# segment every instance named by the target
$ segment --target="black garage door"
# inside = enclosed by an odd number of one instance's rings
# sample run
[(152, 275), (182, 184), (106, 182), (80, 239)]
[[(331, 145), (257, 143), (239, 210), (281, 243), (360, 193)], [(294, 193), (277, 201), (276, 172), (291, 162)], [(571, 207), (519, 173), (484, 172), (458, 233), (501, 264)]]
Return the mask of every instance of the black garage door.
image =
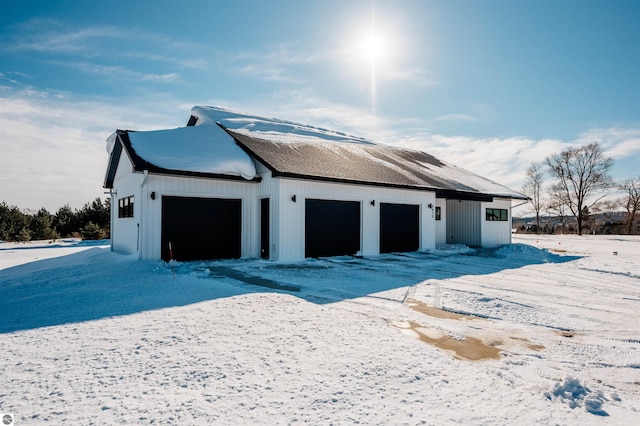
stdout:
[(419, 205), (392, 204), (380, 203), (380, 253), (417, 251), (419, 247)]
[(360, 203), (353, 201), (343, 201), (308, 199), (305, 202), (305, 257), (320, 257), (344, 255), (355, 255), (360, 249)]
[[(237, 258), (241, 257), (241, 223), (242, 201), (238, 199), (226, 199), (178, 197), (162, 196), (162, 259), (167, 261), (171, 258), (182, 261), (213, 259)], [(171, 253), (169, 248), (171, 242)]]

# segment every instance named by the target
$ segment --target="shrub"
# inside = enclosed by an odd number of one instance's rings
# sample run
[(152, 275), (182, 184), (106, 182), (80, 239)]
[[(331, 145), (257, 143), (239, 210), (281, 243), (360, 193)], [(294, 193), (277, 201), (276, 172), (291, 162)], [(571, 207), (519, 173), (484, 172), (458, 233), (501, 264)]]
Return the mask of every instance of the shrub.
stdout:
[(83, 239), (88, 240), (101, 240), (106, 238), (108, 234), (105, 230), (98, 225), (90, 221), (87, 225), (80, 229), (80, 232)]

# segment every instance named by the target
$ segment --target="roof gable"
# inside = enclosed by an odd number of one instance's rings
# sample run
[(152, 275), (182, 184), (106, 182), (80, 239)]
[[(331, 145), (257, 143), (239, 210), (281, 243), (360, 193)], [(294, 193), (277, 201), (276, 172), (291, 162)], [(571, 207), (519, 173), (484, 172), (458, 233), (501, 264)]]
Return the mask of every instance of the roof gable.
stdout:
[[(150, 155), (154, 162), (146, 161), (149, 157), (148, 150), (152, 150), (157, 139), (158, 132), (138, 132), (127, 130), (118, 130), (109, 137), (107, 147), (110, 152), (110, 157), (104, 184), (104, 188), (113, 188), (113, 184), (122, 152), (126, 153), (133, 166), (133, 171), (140, 172), (147, 170), (149, 173), (156, 174), (211, 178), (232, 180), (260, 182), (261, 178), (255, 175), (255, 168), (253, 163), (231, 140), (231, 145), (240, 151), (222, 158), (221, 162), (216, 163), (206, 168), (208, 156), (204, 155), (204, 161), (198, 162), (199, 158), (192, 153), (188, 156), (180, 155), (179, 151), (181, 147), (178, 140), (170, 139), (167, 143), (174, 144), (175, 158), (180, 161), (171, 163), (172, 157), (168, 157), (166, 152), (160, 156), (152, 151)], [(146, 144), (140, 142), (138, 135), (145, 134)], [(141, 156), (136, 148), (142, 147), (145, 158)], [(131, 141), (132, 137), (138, 140), (135, 149)], [(158, 166), (157, 163), (165, 165), (165, 167)], [(241, 170), (246, 170), (244, 177)], [(155, 137), (149, 133), (156, 133)], [(237, 157), (241, 161), (234, 161)], [(213, 157), (217, 156), (214, 150)], [(187, 168), (180, 166), (186, 164)]]

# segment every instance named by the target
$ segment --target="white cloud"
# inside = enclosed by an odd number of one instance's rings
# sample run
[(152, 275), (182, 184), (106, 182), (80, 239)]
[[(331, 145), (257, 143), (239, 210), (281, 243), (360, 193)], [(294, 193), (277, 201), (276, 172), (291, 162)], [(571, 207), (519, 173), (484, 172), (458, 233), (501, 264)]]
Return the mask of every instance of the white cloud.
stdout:
[(640, 160), (640, 128), (624, 128), (615, 127), (611, 128), (597, 128), (591, 129), (580, 134), (576, 142), (582, 145), (588, 143), (597, 142), (601, 144), (605, 150), (605, 154), (612, 157), (614, 160), (631, 157), (636, 158)]
[(180, 80), (180, 75), (176, 73), (157, 74), (151, 73), (144, 73), (136, 71), (120, 66), (101, 65), (83, 62), (73, 62), (69, 63), (65, 62), (61, 62), (58, 64), (81, 70), (87, 73), (119, 78), (124, 78), (135, 81), (146, 81), (160, 83), (172, 83)]
[(469, 114), (459, 113), (453, 113), (444, 115), (435, 118), (434, 121), (438, 122), (438, 121), (442, 122), (443, 121), (462, 121), (473, 122), (477, 121), (477, 118)]
[(69, 29), (58, 21), (47, 19), (33, 19), (22, 24), (15, 26), (13, 40), (2, 43), (3, 48), (10, 50), (26, 50), (53, 53), (70, 53), (87, 52), (96, 40), (109, 38), (126, 39), (127, 33), (118, 28), (110, 26), (87, 27), (78, 29)]
[[(102, 187), (106, 165), (105, 138), (116, 129), (150, 130), (185, 126), (193, 103), (151, 94), (143, 100), (102, 98), (85, 99), (62, 92), (47, 92), (29, 88), (18, 91), (10, 87), (0, 87), (0, 199), (21, 207), (38, 208), (42, 206), (54, 211), (65, 203), (78, 207), (103, 193)], [(520, 190), (525, 178), (525, 172), (531, 161), (542, 161), (549, 155), (579, 144), (591, 142), (595, 136), (616, 160), (640, 156), (640, 129), (629, 128), (589, 129), (571, 141), (556, 139), (534, 139), (525, 137), (487, 138), (436, 134), (429, 127), (429, 121), (411, 117), (395, 120), (376, 114), (369, 110), (329, 101), (309, 88), (276, 92), (266, 97), (242, 100), (211, 99), (203, 103), (260, 115), (305, 123), (368, 138), (377, 142), (424, 151), (516, 190)], [(637, 175), (637, 168), (619, 175)]]
[(295, 75), (291, 67), (312, 64), (320, 58), (319, 54), (309, 53), (307, 49), (300, 48), (282, 43), (272, 46), (259, 51), (247, 51), (234, 54), (227, 59), (227, 55), (220, 55), (218, 62), (222, 61), (228, 64), (227, 68), (233, 72), (269, 81), (274, 81), (290, 83), (302, 83), (305, 79)]
[(185, 124), (188, 117), (188, 110), (178, 109), (176, 103), (169, 100), (148, 99), (144, 104), (103, 99), (87, 100), (61, 93), (53, 96), (47, 92), (27, 91), (0, 93), (0, 183), (0, 199), (23, 208), (37, 209), (43, 206), (53, 212), (66, 203), (77, 208), (97, 197), (104, 197), (102, 186), (108, 158), (105, 148), (105, 138), (117, 128), (137, 129), (141, 130), (174, 127)]

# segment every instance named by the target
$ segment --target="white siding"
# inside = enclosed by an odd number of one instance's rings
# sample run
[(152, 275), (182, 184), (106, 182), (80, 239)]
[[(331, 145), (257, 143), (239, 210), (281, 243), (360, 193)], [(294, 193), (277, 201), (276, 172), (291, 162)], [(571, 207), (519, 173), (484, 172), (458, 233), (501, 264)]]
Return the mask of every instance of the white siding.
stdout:
[[(258, 184), (254, 182), (217, 179), (196, 178), (158, 175), (149, 175), (147, 180), (141, 192), (141, 198), (144, 202), (145, 209), (141, 217), (140, 227), (144, 230), (141, 257), (145, 259), (160, 259), (161, 255), (162, 209), (162, 196), (171, 196), (242, 199), (242, 233), (241, 242), (242, 250), (241, 254), (242, 258), (259, 257), (259, 241), (258, 224), (256, 218), (256, 205)], [(151, 199), (151, 192), (155, 192), (155, 199)]]
[[(510, 200), (497, 200), (491, 203), (437, 199), (434, 192), (336, 183), (286, 178), (273, 178), (271, 172), (259, 163), (256, 170), (263, 180), (259, 183), (255, 182), (157, 175), (132, 172), (132, 166), (127, 156), (122, 155), (114, 183), (113, 216), (112, 249), (119, 252), (130, 253), (138, 252), (140, 257), (146, 259), (161, 259), (162, 196), (171, 196), (242, 199), (242, 258), (256, 258), (260, 256), (260, 198), (270, 198), (270, 260), (290, 261), (303, 259), (305, 254), (305, 199), (316, 199), (358, 201), (361, 207), (361, 237), (360, 252), (366, 256), (380, 254), (380, 204), (387, 203), (418, 205), (420, 213), (419, 250), (435, 249), (436, 244), (449, 243), (489, 246), (510, 243), (511, 221)], [(133, 218), (117, 219), (118, 199), (132, 195), (135, 197)], [(505, 222), (487, 222), (484, 217), (486, 207), (509, 209), (509, 220)], [(441, 207), (441, 221), (435, 221), (435, 206)], [(296, 202), (291, 201), (295, 194)]]
[[(319, 199), (353, 201), (361, 202), (361, 254), (366, 255), (374, 255), (379, 254), (380, 203), (395, 203), (420, 205), (420, 250), (435, 248), (435, 219), (433, 206), (436, 202), (434, 193), (425, 191), (417, 191), (377, 187), (362, 185), (355, 185), (280, 178), (276, 178), (279, 182), (280, 195), (278, 205), (279, 215), (272, 217), (279, 222), (277, 226), (277, 243), (275, 260), (295, 260), (304, 258), (305, 250), (304, 230), (305, 224), (305, 199)], [(295, 194), (296, 202), (290, 200)], [(427, 208), (430, 203), (433, 208)], [(373, 206), (370, 201), (375, 201)]]
[(260, 204), (259, 200), (263, 198), (270, 198), (269, 204), (270, 228), (269, 232), (270, 238), (270, 259), (277, 259), (278, 255), (280, 223), (277, 219), (280, 214), (280, 180), (272, 178), (271, 171), (260, 163), (256, 163), (256, 170), (262, 181), (257, 188), (255, 221), (256, 231), (256, 241), (258, 252), (260, 251)]
[[(114, 251), (127, 254), (131, 254), (137, 252), (139, 248), (139, 231), (138, 226), (141, 215), (142, 201), (140, 190), (140, 185), (143, 179), (143, 175), (139, 173), (133, 173), (133, 166), (124, 151), (120, 158), (113, 184), (115, 193), (112, 192), (112, 198), (111, 207), (112, 211), (111, 240), (111, 249)], [(118, 213), (119, 199), (124, 198), (130, 196), (134, 196), (134, 218), (119, 218)]]
[[(441, 220), (435, 222), (436, 232), (436, 245), (446, 244), (447, 240), (447, 230), (446, 226), (447, 222), (446, 217), (447, 219), (446, 199), (437, 198), (435, 205), (440, 208), (441, 212)], [(435, 218), (435, 212), (434, 215)]]
[[(481, 213), (482, 217), (482, 246), (494, 246), (511, 243), (511, 230), (512, 226), (511, 205), (511, 200), (496, 199), (490, 203), (482, 203)], [(486, 208), (491, 208), (504, 209), (508, 210), (508, 221), (486, 221)]]
[(481, 203), (476, 201), (458, 200), (447, 200), (446, 205), (446, 225), (447, 235), (446, 240), (448, 244), (464, 244), (470, 246), (480, 246), (482, 241), (481, 236)]

